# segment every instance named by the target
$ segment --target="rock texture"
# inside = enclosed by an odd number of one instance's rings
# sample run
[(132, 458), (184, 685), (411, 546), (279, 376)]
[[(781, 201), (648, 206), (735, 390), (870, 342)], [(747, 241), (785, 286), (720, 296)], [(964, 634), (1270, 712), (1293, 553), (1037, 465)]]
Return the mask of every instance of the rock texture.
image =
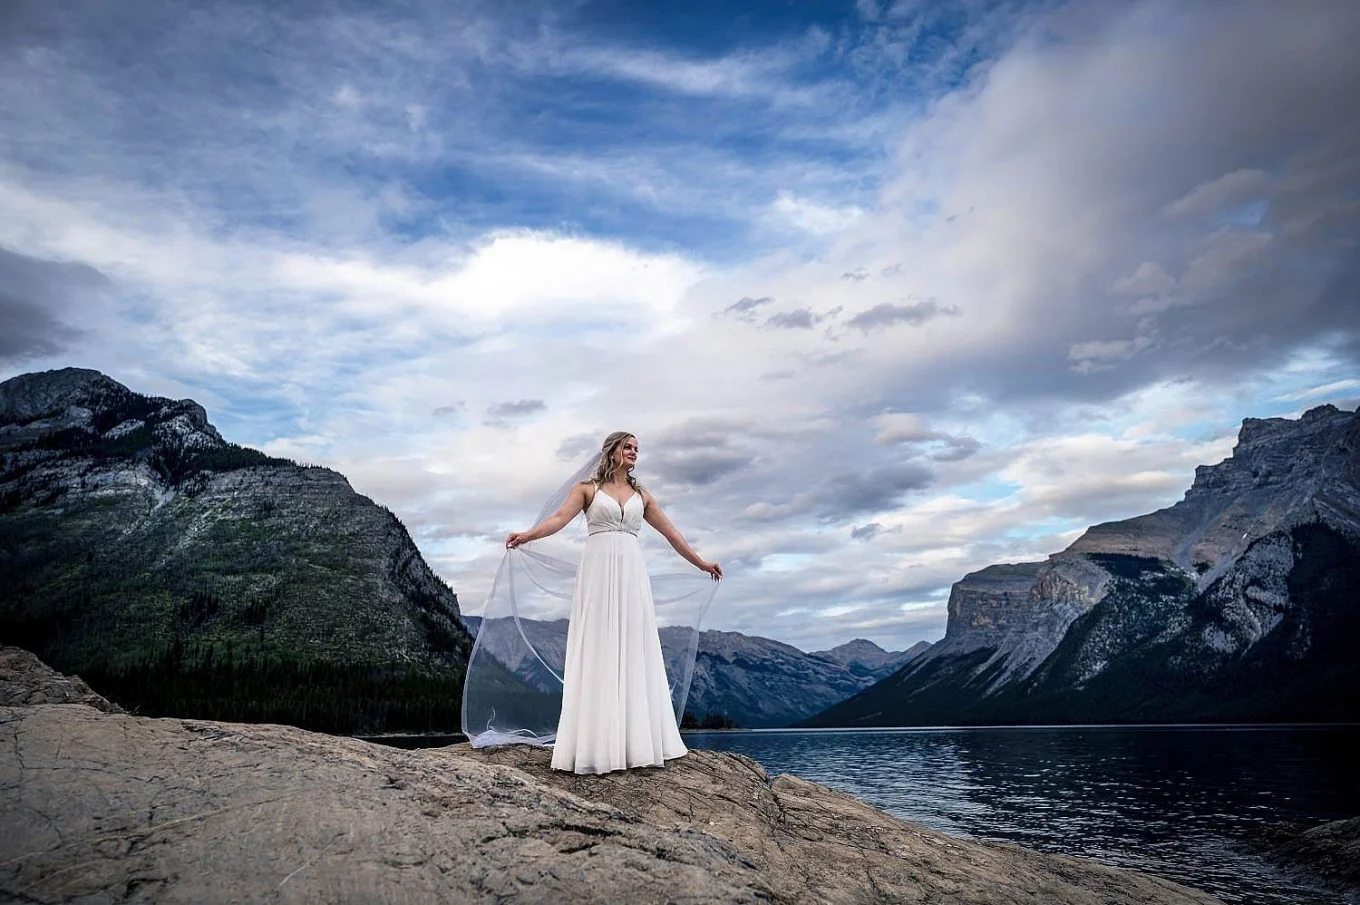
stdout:
[(226, 442), (194, 401), (142, 396), (95, 371), (68, 369), (17, 377), (0, 384), (0, 636), (34, 651), (59, 668), (84, 675), (93, 687), (127, 707), (150, 713), (281, 721), (334, 731), (445, 728), (458, 725), (456, 701), (472, 640), (459, 623), (456, 597), (429, 569), (395, 515), (353, 491), (343, 476), (324, 468), (304, 467)]
[(1308, 411), (1299, 419), (1245, 419), (1232, 457), (1216, 465), (1197, 467), (1192, 486), (1177, 505), (1137, 518), (1095, 526), (1068, 548), (1071, 553), (1121, 553), (1165, 560), (1196, 574), (1200, 587), (1206, 587), (1225, 572), (1247, 548), (1264, 536), (1301, 524), (1322, 523), (1353, 534), (1360, 533), (1360, 423), (1355, 414), (1327, 404)]
[(1360, 416), (1323, 405), (1297, 419), (1246, 420), (1230, 459), (1197, 469), (1193, 485), (1178, 504), (1148, 515), (1093, 527), (1066, 550), (1041, 563), (992, 566), (964, 577), (951, 591), (946, 638), (883, 682), (807, 721), (808, 725), (870, 725), (1044, 721), (1231, 720), (1354, 720), (1360, 717), (1360, 666), (1348, 652), (1360, 635)]
[(411, 752), (284, 727), (145, 718), (99, 711), (82, 703), (0, 707), (0, 885), (0, 898), (30, 902), (270, 902), (459, 903), (466, 902), (885, 903), (1135, 903), (1165, 905), (1216, 901), (1168, 881), (1011, 846), (962, 840), (896, 820), (847, 796), (788, 776), (768, 777), (756, 764), (740, 756), (698, 751), (665, 767), (588, 777), (551, 773), (543, 749), (505, 748), (476, 753), (463, 746)]
[(124, 713), (123, 709), (96, 694), (79, 676), (64, 676), (54, 672), (30, 653), (17, 648), (3, 647), (0, 651), (0, 707), (19, 707), (46, 704), (83, 704), (107, 713)]
[(1303, 829), (1284, 832), (1270, 847), (1275, 855), (1289, 864), (1300, 865), (1308, 871), (1350, 891), (1350, 901), (1360, 901), (1360, 817), (1347, 820), (1332, 821)]

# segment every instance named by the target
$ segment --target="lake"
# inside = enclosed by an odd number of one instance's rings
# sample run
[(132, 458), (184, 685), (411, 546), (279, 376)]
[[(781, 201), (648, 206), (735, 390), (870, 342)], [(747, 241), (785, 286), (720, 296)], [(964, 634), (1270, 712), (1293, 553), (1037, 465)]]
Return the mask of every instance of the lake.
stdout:
[(1292, 878), (1258, 854), (1251, 844), (1254, 830), (1284, 821), (1306, 824), (1360, 815), (1360, 727), (1106, 727), (1102, 726), (875, 730), (773, 730), (684, 733), (690, 747), (730, 751), (749, 756), (773, 773), (786, 772), (841, 790), (901, 818), (966, 837), (1013, 842), (1039, 850), (1076, 855), (1155, 874), (1213, 893), (1227, 902), (1302, 905), (1346, 902), (1343, 896)]

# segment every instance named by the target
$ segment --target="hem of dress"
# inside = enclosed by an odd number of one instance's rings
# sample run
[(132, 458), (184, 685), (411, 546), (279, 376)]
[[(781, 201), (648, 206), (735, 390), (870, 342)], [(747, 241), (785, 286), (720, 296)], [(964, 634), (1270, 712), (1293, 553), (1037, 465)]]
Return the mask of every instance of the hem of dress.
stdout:
[(550, 769), (559, 772), (577, 775), (602, 775), (615, 772), (621, 772), (635, 769), (662, 768), (670, 762), (686, 756), (691, 752), (687, 750), (682, 753), (663, 758), (662, 762), (653, 762), (622, 766), (598, 770), (580, 770), (556, 767), (550, 765)]

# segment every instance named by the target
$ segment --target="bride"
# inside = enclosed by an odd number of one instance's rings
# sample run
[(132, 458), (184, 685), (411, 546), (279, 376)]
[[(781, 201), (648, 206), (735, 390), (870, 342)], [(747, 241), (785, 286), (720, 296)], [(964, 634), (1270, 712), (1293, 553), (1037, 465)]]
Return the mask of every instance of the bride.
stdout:
[(600, 773), (640, 766), (658, 766), (687, 753), (676, 724), (653, 606), (652, 588), (637, 536), (643, 519), (662, 535), (682, 557), (717, 580), (722, 578), (721, 565), (702, 559), (683, 538), (648, 491), (631, 474), (638, 460), (639, 444), (631, 433), (619, 431), (606, 436), (593, 477), (574, 486), (560, 507), (528, 531), (511, 533), (504, 542), (509, 549), (556, 533), (584, 510), (589, 531), (573, 591), (567, 634), (562, 699), (551, 767), (581, 773)]

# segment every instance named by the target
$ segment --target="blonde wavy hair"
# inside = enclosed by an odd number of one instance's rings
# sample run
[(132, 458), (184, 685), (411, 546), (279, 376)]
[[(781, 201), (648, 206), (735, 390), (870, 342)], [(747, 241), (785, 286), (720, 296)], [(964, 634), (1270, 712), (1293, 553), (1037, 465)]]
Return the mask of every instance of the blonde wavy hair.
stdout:
[[(594, 474), (588, 479), (581, 483), (591, 483), (598, 486), (609, 481), (613, 476), (617, 467), (613, 459), (614, 454), (624, 441), (630, 438), (635, 438), (635, 434), (625, 431), (616, 431), (609, 434), (602, 443), (600, 458)], [(641, 492), (643, 486), (629, 473), (625, 476), (628, 483), (635, 492)]]

